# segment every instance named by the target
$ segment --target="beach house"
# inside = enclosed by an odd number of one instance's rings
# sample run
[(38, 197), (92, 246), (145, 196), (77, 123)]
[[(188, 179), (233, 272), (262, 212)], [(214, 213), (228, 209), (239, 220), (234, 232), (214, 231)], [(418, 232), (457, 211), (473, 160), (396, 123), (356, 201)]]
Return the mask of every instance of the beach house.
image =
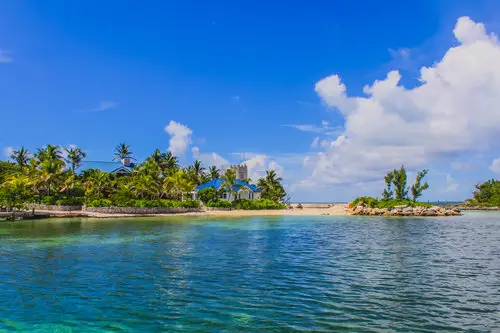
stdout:
[(87, 170), (93, 169), (118, 175), (126, 175), (131, 173), (135, 165), (136, 164), (132, 163), (130, 158), (124, 158), (120, 161), (83, 161), (79, 168), (76, 169), (76, 172), (80, 174)]
[(207, 188), (212, 188), (219, 193), (219, 197), (223, 200), (231, 202), (238, 199), (256, 200), (260, 199), (262, 191), (254, 185), (250, 184), (246, 181), (248, 178), (248, 170), (247, 166), (243, 164), (244, 165), (229, 166), (234, 169), (236, 173), (236, 182), (232, 186), (232, 190), (231, 192), (226, 184), (223, 189), (223, 185), (226, 181), (222, 178), (215, 178), (207, 182), (196, 187), (193, 193), (193, 199), (197, 200), (197, 192)]

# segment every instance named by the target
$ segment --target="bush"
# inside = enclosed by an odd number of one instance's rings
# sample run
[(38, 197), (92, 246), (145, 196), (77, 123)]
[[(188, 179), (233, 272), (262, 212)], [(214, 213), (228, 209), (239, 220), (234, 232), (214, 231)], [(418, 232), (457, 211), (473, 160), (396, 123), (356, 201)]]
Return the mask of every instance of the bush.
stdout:
[(113, 205), (111, 200), (107, 199), (96, 199), (87, 204), (88, 207), (110, 207)]
[(40, 198), (40, 204), (47, 205), (55, 205), (57, 200), (57, 198), (53, 196), (45, 196)]
[(79, 206), (84, 204), (85, 198), (83, 197), (73, 197), (69, 198), (64, 198), (56, 200), (55, 203), (56, 205), (73, 206)]
[(219, 208), (232, 208), (232, 204), (229, 202), (224, 200), (218, 199), (217, 201), (209, 202), (205, 205), (208, 207)]
[(415, 207), (419, 206), (426, 207), (430, 207), (433, 205), (420, 202), (415, 202), (409, 199), (401, 199), (403, 200), (395, 199), (385, 199), (379, 200), (376, 198), (364, 196), (356, 198), (352, 203), (353, 208), (354, 207), (363, 203), (368, 207), (373, 208), (386, 208), (391, 209), (397, 206), (403, 206), (403, 205), (411, 207)]
[(218, 200), (218, 196), (217, 193), (214, 188), (210, 187), (208, 188), (203, 189), (199, 191), (198, 191), (197, 195), (200, 200), (204, 203), (206, 204), (210, 202), (214, 202)]

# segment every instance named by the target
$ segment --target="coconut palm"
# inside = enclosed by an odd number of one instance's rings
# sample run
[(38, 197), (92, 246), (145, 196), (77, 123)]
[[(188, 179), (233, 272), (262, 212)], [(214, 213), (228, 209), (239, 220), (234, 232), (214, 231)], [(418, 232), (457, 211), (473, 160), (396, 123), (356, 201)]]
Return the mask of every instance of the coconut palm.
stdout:
[(164, 170), (166, 171), (166, 174), (170, 175), (177, 171), (179, 168), (178, 160), (177, 157), (172, 154), (170, 151), (165, 154), (165, 159), (164, 157), (165, 162), (165, 166)]
[(262, 198), (269, 199), (275, 201), (281, 201), (286, 197), (286, 193), (281, 183), (282, 178), (278, 176), (274, 170), (266, 171), (266, 177), (258, 179), (257, 187), (262, 190), (262, 195), (261, 193)]
[(38, 191), (43, 190), (49, 197), (51, 194), (52, 187), (57, 184), (60, 179), (65, 164), (62, 158), (62, 154), (59, 146), (49, 144), (44, 149), (39, 149), (35, 155), (37, 161), (32, 163), (38, 167), (36, 169), (32, 170), (33, 182)]
[(166, 177), (163, 185), (164, 193), (177, 199), (181, 198), (183, 201), (184, 194), (190, 192), (195, 189), (195, 184), (191, 181), (189, 176), (184, 170), (180, 169), (170, 176)]
[(113, 160), (121, 160), (125, 158), (135, 159), (133, 157), (133, 152), (129, 149), (132, 148), (124, 143), (120, 143), (115, 147), (115, 151), (114, 156), (115, 156)]
[(228, 200), (229, 199), (236, 197), (232, 194), (236, 192), (234, 189), (235, 188), (239, 189), (243, 187), (243, 186), (235, 182), (237, 181), (236, 172), (233, 168), (228, 168), (225, 172), (224, 177), (222, 181), (223, 181), (220, 187), (221, 189), (226, 191), (230, 193), (229, 194)]
[(65, 160), (68, 165), (70, 165), (70, 169), (73, 174), (74, 174), (76, 169), (81, 166), (81, 164), (84, 158), (86, 158), (86, 154), (81, 148), (77, 148), (69, 147), (70, 148), (65, 148), (65, 150), (67, 154), (67, 156)]
[(23, 146), (20, 149), (16, 150), (14, 150), (10, 156), (10, 158), (16, 162), (21, 168), (23, 168), (28, 165), (29, 160), (31, 155), (27, 149)]
[(110, 174), (99, 170), (93, 170), (87, 178), (84, 184), (86, 191), (86, 196), (93, 196), (97, 198), (102, 198), (103, 193), (111, 187), (110, 180)]
[(195, 183), (199, 185), (201, 184), (205, 177), (205, 171), (204, 173), (205, 168), (202, 166), (202, 162), (198, 160), (195, 160), (192, 165), (187, 168), (187, 170), (193, 181)]
[(134, 171), (132, 175), (130, 184), (130, 188), (135, 195), (140, 198), (159, 199), (162, 193), (162, 172), (160, 166), (153, 158), (149, 158), (137, 168)]
[(209, 175), (210, 179), (215, 179), (220, 178), (220, 170), (216, 168), (218, 167), (214, 165), (209, 168)]

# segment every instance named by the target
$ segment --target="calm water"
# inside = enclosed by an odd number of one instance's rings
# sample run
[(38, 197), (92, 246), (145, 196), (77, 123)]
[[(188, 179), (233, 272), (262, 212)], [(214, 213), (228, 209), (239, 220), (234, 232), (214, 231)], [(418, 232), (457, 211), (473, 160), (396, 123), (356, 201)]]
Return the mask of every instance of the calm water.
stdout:
[(470, 213), (462, 217), (432, 219), (360, 217), (278, 217), (208, 220), (204, 218), (179, 218), (120, 220), (57, 220), (0, 224), (0, 331), (59, 332), (401, 332), (500, 332), (500, 213)]

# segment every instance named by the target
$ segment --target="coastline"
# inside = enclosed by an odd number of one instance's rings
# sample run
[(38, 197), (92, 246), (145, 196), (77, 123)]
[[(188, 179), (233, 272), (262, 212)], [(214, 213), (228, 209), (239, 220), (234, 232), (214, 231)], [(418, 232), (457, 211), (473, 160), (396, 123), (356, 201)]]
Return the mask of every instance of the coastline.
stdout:
[(202, 210), (198, 212), (175, 213), (161, 214), (122, 214), (112, 213), (114, 214), (77, 211), (72, 211), (36, 210), (36, 215), (32, 217), (33, 219), (41, 218), (71, 218), (76, 217), (99, 218), (139, 217), (173, 217), (178, 216), (215, 217), (236, 217), (259, 216), (313, 216), (330, 215), (337, 216), (348, 215), (347, 204), (337, 204), (329, 207), (313, 206), (311, 207), (283, 209), (275, 210)]

